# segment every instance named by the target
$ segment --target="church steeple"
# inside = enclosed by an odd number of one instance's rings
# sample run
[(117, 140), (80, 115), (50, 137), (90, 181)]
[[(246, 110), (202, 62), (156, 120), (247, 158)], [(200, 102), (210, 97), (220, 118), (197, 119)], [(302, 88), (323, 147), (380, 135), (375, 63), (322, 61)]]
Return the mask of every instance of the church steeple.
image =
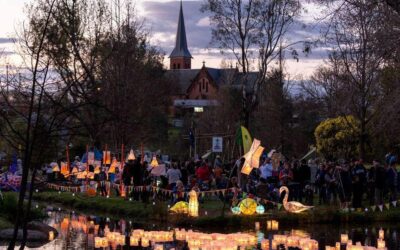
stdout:
[(179, 15), (178, 24), (175, 47), (170, 55), (170, 69), (190, 69), (191, 67), (191, 59), (192, 57), (188, 49), (187, 43), (185, 26), (184, 21), (183, 11), (182, 4), (182, 0), (180, 3), (180, 11)]

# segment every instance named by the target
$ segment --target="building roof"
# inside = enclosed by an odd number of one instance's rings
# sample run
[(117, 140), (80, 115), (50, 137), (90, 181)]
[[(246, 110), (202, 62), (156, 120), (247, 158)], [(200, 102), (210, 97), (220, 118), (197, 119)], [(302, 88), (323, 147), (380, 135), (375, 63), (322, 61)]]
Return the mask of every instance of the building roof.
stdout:
[[(205, 68), (217, 86), (228, 85), (235, 87), (241, 87), (244, 80), (244, 74), (240, 72), (235, 68), (219, 69), (215, 68), (211, 68), (205, 67)], [(181, 94), (186, 94), (189, 87), (193, 81), (197, 76), (202, 69), (176, 69), (166, 71), (166, 76), (172, 80), (178, 83), (180, 87)], [(247, 78), (245, 82), (246, 87), (246, 91), (250, 93), (252, 90), (253, 85), (257, 79), (257, 72), (250, 72), (247, 74)]]
[(178, 24), (175, 47), (170, 55), (170, 58), (179, 57), (187, 57), (192, 58), (192, 57), (188, 49), (187, 43), (185, 26), (183, 12), (182, 6), (182, 2), (181, 0), (180, 9)]

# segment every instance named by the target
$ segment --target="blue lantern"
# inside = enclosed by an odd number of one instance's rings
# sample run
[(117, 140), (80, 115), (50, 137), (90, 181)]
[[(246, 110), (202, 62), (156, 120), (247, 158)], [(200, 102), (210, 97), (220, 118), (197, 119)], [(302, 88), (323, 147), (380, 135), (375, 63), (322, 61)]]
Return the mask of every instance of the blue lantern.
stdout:
[(259, 214), (263, 214), (265, 211), (265, 209), (263, 205), (258, 205), (256, 208), (256, 213)]
[(240, 208), (237, 206), (231, 208), (232, 213), (237, 215), (240, 214)]

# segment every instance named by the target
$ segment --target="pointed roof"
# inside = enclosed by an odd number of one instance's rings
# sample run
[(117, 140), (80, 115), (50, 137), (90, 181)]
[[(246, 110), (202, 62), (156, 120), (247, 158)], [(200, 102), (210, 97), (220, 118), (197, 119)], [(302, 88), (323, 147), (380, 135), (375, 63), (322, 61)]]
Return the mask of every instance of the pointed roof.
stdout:
[(188, 49), (187, 44), (186, 34), (184, 20), (182, 5), (182, 1), (181, 0), (180, 6), (180, 10), (178, 24), (176, 39), (176, 44), (174, 49), (170, 55), (170, 58), (177, 57), (188, 57), (192, 58), (192, 57)]

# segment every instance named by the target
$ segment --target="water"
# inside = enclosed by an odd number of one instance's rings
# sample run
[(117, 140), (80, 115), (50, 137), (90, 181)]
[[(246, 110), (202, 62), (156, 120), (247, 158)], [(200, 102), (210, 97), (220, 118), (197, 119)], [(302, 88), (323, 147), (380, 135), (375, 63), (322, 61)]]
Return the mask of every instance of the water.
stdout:
[[(44, 222), (57, 229), (59, 233), (58, 237), (54, 240), (43, 245), (33, 247), (26, 249), (50, 249), (54, 250), (75, 249), (96, 249), (96, 241), (100, 242), (98, 236), (105, 240), (107, 236), (113, 240), (107, 240), (107, 247), (98, 249), (143, 249), (143, 248), (130, 246), (130, 238), (122, 235), (129, 235), (132, 230), (139, 229), (143, 229), (147, 231), (164, 231), (166, 232), (174, 230), (173, 225), (138, 225), (131, 221), (122, 219), (117, 220), (96, 216), (84, 215), (69, 211), (54, 209), (48, 209), (47, 212), (49, 216)], [(319, 249), (325, 249), (326, 245), (334, 246), (336, 242), (340, 241), (340, 235), (346, 233), (354, 243), (359, 242), (363, 245), (376, 246), (379, 228), (383, 228), (385, 235), (386, 245), (388, 249), (400, 249), (400, 241), (398, 237), (400, 230), (400, 226), (396, 225), (347, 225), (343, 226), (333, 225), (309, 225), (293, 227), (281, 227), (276, 230), (267, 230), (267, 225), (266, 221), (260, 221), (260, 230), (256, 230), (252, 228), (243, 229), (240, 233), (244, 235), (248, 235), (255, 238), (260, 242), (263, 238), (272, 240), (275, 234), (288, 235), (295, 235), (303, 237), (308, 237), (318, 241)], [(163, 242), (163, 249), (187, 249), (187, 243), (183, 241)], [(201, 232), (209, 234), (216, 233), (212, 231), (191, 229), (195, 232)], [(224, 234), (237, 233), (237, 231), (221, 229)], [(115, 235), (111, 237), (109, 233), (114, 231)], [(257, 248), (253, 245), (247, 248), (254, 249)], [(125, 245), (120, 243), (125, 241)], [(5, 249), (5, 247), (0, 247), (0, 249)]]

